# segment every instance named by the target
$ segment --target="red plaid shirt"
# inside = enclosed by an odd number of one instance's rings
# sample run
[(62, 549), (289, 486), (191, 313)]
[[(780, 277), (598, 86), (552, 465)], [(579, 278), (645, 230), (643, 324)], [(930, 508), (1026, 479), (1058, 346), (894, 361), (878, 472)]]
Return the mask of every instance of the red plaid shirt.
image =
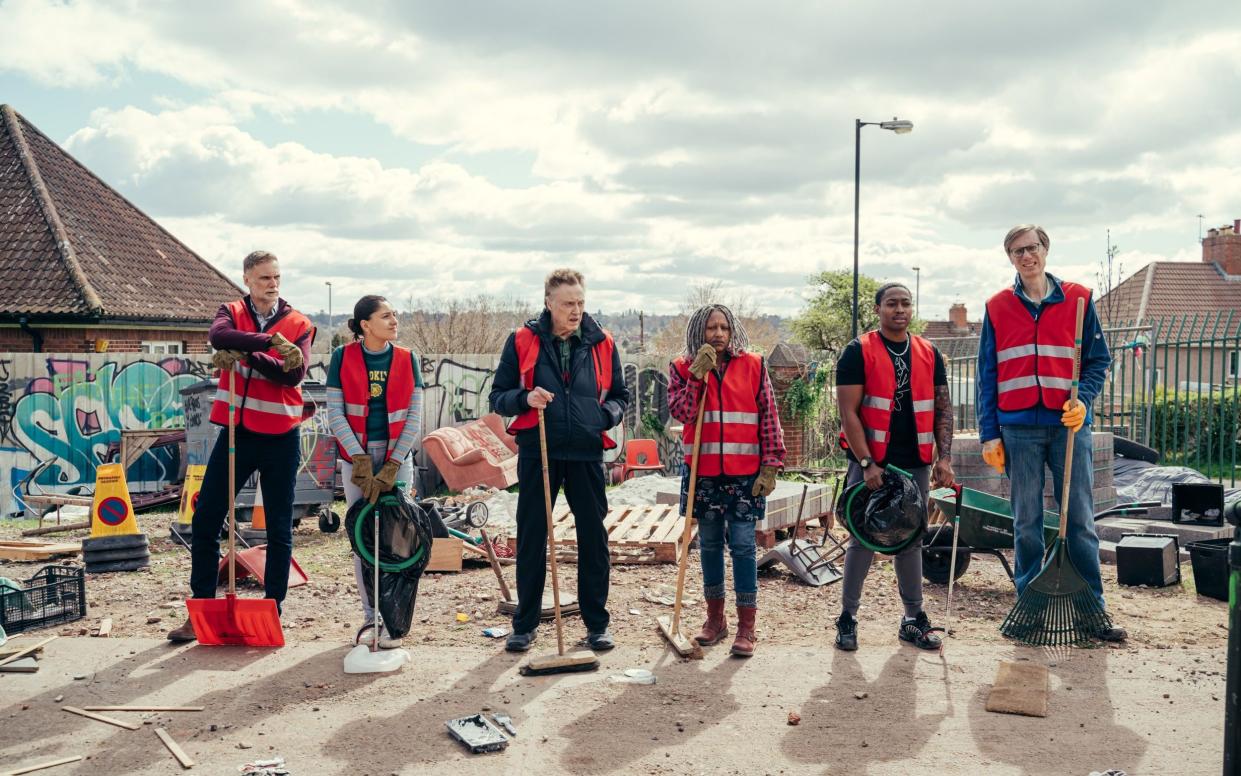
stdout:
[[(760, 465), (782, 467), (786, 450), (771, 381), (764, 362), (761, 386), (757, 398), (759, 418)], [(669, 367), (669, 413), (684, 424), (695, 423), (698, 405), (705, 383), (692, 377), (684, 380), (675, 367)], [(722, 365), (726, 370), (727, 360)], [(718, 368), (717, 376), (721, 375)]]

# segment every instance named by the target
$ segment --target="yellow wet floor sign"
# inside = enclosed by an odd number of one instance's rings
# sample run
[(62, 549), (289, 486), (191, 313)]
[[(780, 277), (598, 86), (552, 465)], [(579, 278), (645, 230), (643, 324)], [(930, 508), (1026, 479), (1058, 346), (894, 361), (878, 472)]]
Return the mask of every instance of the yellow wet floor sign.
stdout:
[(92, 508), (91, 537), (139, 533), (126, 483), (124, 469), (121, 464), (104, 464), (97, 468), (94, 498)]
[(188, 465), (186, 472), (185, 480), (183, 484), (177, 523), (183, 526), (192, 526), (192, 518), (197, 505), (204, 476), (206, 469), (206, 465)]

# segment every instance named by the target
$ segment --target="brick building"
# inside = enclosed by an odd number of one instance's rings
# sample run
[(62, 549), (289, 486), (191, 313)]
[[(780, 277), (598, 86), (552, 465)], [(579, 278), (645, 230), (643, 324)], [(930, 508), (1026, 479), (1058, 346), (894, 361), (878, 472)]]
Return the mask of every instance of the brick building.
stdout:
[(207, 330), (220, 304), (240, 296), (243, 291), (96, 176), (6, 104), (0, 107), (0, 352), (105, 352), (208, 353)]

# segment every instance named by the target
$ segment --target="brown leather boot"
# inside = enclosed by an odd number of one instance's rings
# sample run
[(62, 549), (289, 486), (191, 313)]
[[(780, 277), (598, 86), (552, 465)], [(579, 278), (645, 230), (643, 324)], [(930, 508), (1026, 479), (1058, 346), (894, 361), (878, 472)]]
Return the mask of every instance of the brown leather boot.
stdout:
[(708, 614), (707, 619), (698, 635), (694, 637), (697, 642), (704, 646), (714, 645), (728, 635), (728, 628), (724, 612), (725, 600), (721, 599), (706, 599)]
[(737, 606), (738, 622), (737, 633), (730, 651), (733, 656), (749, 657), (753, 654), (756, 642), (755, 626), (756, 612), (756, 607), (747, 607)]
[(188, 642), (195, 641), (197, 637), (192, 625), (192, 621), (188, 617), (183, 625), (169, 632), (167, 635), (168, 640), (174, 642)]

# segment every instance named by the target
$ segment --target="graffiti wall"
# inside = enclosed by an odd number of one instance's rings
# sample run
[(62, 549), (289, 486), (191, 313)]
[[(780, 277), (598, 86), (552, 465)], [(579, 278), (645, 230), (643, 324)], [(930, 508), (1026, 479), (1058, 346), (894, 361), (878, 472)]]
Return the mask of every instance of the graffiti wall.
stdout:
[[(206, 356), (146, 356), (139, 354), (16, 354), (0, 354), (0, 516), (13, 516), (25, 510), (21, 497), (25, 493), (91, 493), (97, 467), (110, 459), (110, 447), (119, 445), (122, 430), (180, 428), (201, 425), (209, 413), (210, 392), (193, 394), (184, 401), (180, 391), (211, 376)], [(488, 398), (498, 356), (422, 356), (420, 365), (425, 385), (423, 433), (476, 419), (489, 412)], [(624, 362), (622, 373), (633, 398), (625, 418), (628, 438), (647, 436), (641, 419), (650, 412), (663, 423), (668, 422), (666, 365), (658, 359)], [(165, 447), (149, 450), (126, 473), (133, 491), (155, 490), (175, 477), (183, 463), (178, 449)], [(323, 381), (326, 377), (326, 363), (317, 360), (310, 368), (309, 379)], [(206, 453), (195, 448), (187, 451), (187, 462), (196, 462)], [(317, 435), (327, 434), (325, 417), (311, 426)], [(430, 464), (419, 452), (415, 463), (426, 468)]]

